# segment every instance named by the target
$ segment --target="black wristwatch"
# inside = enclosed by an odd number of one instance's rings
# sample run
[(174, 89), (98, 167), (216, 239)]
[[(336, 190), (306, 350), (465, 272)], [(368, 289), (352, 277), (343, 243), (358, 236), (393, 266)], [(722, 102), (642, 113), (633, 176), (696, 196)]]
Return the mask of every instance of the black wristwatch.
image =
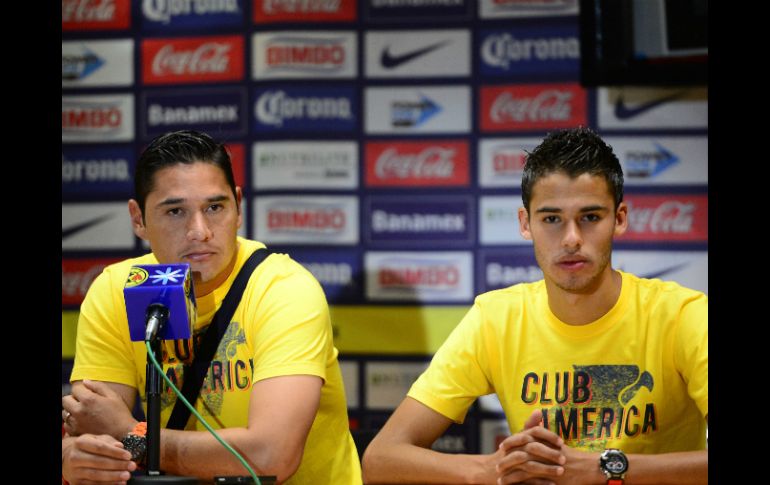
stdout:
[(131, 453), (131, 460), (139, 464), (143, 464), (147, 449), (147, 441), (146, 436), (130, 433), (120, 440), (123, 443), (124, 449)]
[(607, 485), (624, 485), (624, 476), (628, 469), (628, 460), (624, 453), (618, 449), (607, 449), (600, 455), (599, 466), (600, 468), (607, 478)]

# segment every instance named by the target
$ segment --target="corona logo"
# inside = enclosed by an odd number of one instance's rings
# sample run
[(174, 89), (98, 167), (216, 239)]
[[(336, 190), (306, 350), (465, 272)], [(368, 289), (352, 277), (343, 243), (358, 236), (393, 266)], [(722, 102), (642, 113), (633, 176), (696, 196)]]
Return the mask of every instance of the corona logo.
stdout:
[(134, 287), (142, 284), (147, 280), (149, 276), (146, 270), (140, 267), (131, 267), (126, 283), (125, 287), (128, 288)]

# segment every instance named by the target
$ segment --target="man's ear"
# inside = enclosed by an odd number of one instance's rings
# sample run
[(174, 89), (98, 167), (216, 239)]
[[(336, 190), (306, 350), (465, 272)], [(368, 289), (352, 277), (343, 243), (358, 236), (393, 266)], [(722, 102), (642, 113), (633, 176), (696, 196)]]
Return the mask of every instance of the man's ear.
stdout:
[(132, 228), (136, 236), (143, 240), (147, 240), (146, 235), (146, 228), (144, 222), (142, 211), (137, 201), (131, 198), (128, 202), (128, 207)]
[(240, 186), (236, 186), (236, 199), (238, 218), (237, 223), (237, 227), (240, 228), (243, 222), (242, 201), (242, 191)]
[(518, 212), (518, 216), (520, 228), (520, 232), (524, 239), (528, 240), (532, 240), (532, 236), (531, 232), (529, 219), (527, 210), (523, 207), (519, 207)]
[(618, 237), (625, 233), (627, 229), (628, 225), (628, 207), (626, 202), (621, 202), (616, 210), (615, 214), (615, 218), (614, 237)]

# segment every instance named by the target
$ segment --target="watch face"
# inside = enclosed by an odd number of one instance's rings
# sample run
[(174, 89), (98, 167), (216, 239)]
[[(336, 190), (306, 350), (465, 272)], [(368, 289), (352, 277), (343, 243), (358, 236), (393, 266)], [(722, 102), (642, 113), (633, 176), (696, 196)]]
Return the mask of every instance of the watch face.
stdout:
[(609, 449), (602, 452), (601, 459), (602, 468), (608, 473), (614, 476), (619, 476), (626, 472), (628, 468), (628, 462), (626, 456), (619, 450)]

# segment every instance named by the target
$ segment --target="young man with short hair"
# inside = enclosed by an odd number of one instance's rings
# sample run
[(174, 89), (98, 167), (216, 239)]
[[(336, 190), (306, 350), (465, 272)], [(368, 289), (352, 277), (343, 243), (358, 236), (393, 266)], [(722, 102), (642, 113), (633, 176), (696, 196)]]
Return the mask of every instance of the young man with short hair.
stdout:
[[(707, 483), (708, 459), (706, 432), (708, 413), (708, 311), (706, 295), (671, 282), (643, 278), (611, 268), (612, 239), (627, 230), (628, 206), (623, 200), (623, 174), (616, 156), (594, 131), (582, 128), (552, 133), (528, 157), (522, 181), (523, 207), (518, 210), (521, 234), (533, 242), (536, 259), (545, 277), (541, 280), (481, 294), (365, 452), (362, 466), (366, 483), (460, 483), (671, 484)], [(502, 442), (495, 453), (488, 455), (450, 455), (432, 451), (429, 446), (454, 422), (461, 423), (475, 398), (495, 392), (498, 396), (513, 434)]]
[[(62, 399), (66, 438), (62, 441), (63, 475), (70, 483), (124, 483), (137, 466), (120, 441), (138, 425), (130, 412), (138, 392), (144, 399), (146, 351), (145, 343), (130, 341), (123, 290), (131, 266), (141, 264), (190, 263), (198, 312), (192, 341), (163, 341), (164, 372), (181, 387), (184, 365), (194, 358), (199, 337), (208, 326), (247, 258), (264, 244), (236, 236), (242, 222), (241, 189), (235, 185), (229, 156), (224, 146), (202, 132), (182, 131), (163, 135), (155, 139), (138, 159), (135, 178), (136, 198), (127, 203), (135, 235), (150, 243), (152, 253), (108, 266), (93, 283), (81, 307), (72, 380), (72, 394)], [(253, 272), (216, 353), (195, 406), (210, 425), (262, 475), (276, 475), (279, 482), (304, 484), (322, 479), (331, 483), (357, 484), (361, 482), (358, 455), (348, 428), (347, 408), (326, 299), (321, 287), (309, 272), (285, 254), (270, 254)], [(218, 475), (248, 475), (243, 466), (191, 415), (184, 430), (161, 429), (161, 467), (166, 473), (210, 479)], [(161, 421), (165, 426), (177, 397), (169, 388), (162, 398)]]

